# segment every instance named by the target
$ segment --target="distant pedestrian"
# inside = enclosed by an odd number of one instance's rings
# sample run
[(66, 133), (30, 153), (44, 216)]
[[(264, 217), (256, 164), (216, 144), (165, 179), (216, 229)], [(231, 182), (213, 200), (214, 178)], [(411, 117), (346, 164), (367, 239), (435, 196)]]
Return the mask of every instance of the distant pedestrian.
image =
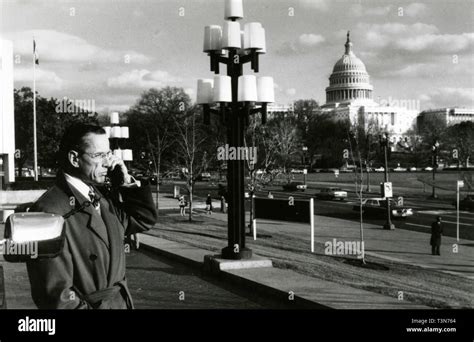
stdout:
[(432, 255), (440, 255), (440, 251), (442, 232), (443, 234), (442, 220), (440, 216), (438, 216), (436, 221), (432, 223), (431, 228), (431, 237), (430, 242), (432, 249)]
[(226, 201), (224, 196), (221, 196), (221, 212), (225, 213), (226, 211), (225, 212)]
[(181, 216), (185, 216), (185, 208), (187, 204), (187, 203), (183, 195), (181, 195), (178, 200), (179, 205), (180, 209), (180, 212)]
[(212, 205), (212, 199), (210, 194), (207, 195), (206, 204), (206, 211), (208, 215), (211, 215), (212, 213), (213, 208)]
[(267, 198), (272, 199), (274, 198), (273, 194), (269, 191), (267, 197)]

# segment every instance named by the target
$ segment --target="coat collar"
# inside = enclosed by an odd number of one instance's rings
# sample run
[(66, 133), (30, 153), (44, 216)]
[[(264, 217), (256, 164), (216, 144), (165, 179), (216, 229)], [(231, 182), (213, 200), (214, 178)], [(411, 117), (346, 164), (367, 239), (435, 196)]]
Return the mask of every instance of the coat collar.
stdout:
[[(66, 194), (69, 198), (69, 204), (71, 205), (71, 209), (73, 209), (72, 204), (76, 209), (79, 207), (85, 202), (89, 201), (79, 190), (69, 184), (66, 179), (64, 173), (60, 172), (57, 176), (57, 184)], [(90, 205), (83, 208), (80, 212), (88, 215), (87, 228), (91, 230), (109, 247), (109, 243), (108, 238), (103, 229), (98, 228), (106, 223), (102, 219), (100, 215), (96, 212), (92, 205)]]

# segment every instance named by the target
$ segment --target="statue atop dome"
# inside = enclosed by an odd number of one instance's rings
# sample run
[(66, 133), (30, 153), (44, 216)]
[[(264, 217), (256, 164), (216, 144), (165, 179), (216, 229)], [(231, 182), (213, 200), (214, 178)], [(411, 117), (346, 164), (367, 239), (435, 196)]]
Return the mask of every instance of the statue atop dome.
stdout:
[(350, 36), (350, 31), (348, 31), (347, 34), (347, 39), (345, 45), (345, 54), (348, 55), (352, 53), (352, 46), (353, 44), (351, 43)]

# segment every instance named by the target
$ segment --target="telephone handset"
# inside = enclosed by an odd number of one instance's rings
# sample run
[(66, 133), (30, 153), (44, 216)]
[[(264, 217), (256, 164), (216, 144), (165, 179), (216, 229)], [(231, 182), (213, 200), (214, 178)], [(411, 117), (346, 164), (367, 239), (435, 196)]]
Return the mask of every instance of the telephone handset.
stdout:
[(114, 169), (109, 169), (107, 173), (107, 177), (112, 187), (117, 187), (123, 184), (124, 182), (124, 174), (121, 169), (120, 165), (116, 165)]

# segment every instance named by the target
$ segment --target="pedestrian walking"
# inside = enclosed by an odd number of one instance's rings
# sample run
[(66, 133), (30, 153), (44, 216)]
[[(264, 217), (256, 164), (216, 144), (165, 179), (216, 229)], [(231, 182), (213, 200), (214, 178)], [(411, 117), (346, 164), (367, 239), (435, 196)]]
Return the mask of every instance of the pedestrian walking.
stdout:
[(206, 204), (206, 211), (208, 215), (211, 215), (212, 213), (212, 199), (210, 194), (207, 195)]
[(442, 232), (443, 234), (442, 220), (440, 216), (438, 216), (436, 221), (432, 223), (431, 228), (431, 237), (430, 242), (432, 249), (432, 255), (440, 255), (440, 251)]

